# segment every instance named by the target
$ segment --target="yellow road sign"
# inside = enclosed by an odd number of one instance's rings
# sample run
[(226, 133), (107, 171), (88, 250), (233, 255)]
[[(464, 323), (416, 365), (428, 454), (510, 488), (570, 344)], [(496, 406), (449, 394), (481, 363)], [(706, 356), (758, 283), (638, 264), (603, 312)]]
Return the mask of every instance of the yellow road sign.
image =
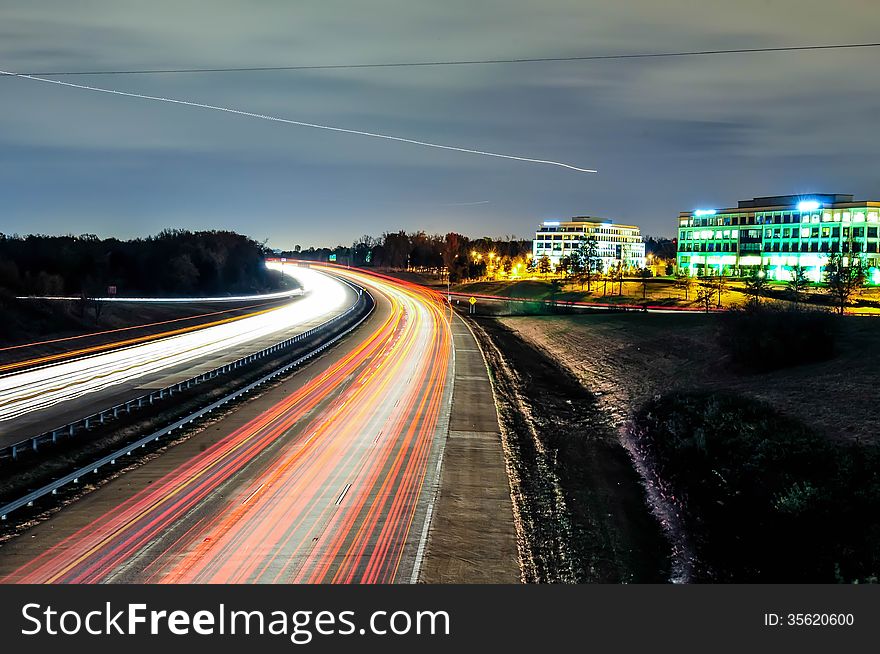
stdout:
[(471, 296), (473, 297), (470, 297), (469, 302), (471, 305), (475, 305), (477, 301), (475, 297)]

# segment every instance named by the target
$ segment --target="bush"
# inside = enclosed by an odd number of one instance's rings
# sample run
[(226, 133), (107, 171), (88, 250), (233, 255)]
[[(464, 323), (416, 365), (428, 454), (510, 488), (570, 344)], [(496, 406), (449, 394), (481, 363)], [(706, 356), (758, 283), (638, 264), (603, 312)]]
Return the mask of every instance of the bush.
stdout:
[(758, 401), (729, 394), (684, 393), (669, 395), (646, 404), (637, 415), (633, 432), (638, 445), (653, 463), (655, 475), (672, 487), (699, 555), (711, 571), (707, 578), (731, 582), (794, 582), (875, 581), (880, 575), (880, 452), (874, 446), (834, 444), (810, 431), (804, 424), (781, 415)]
[(718, 336), (720, 345), (736, 364), (751, 371), (765, 371), (829, 359), (834, 353), (836, 326), (835, 317), (827, 312), (781, 309), (766, 305), (731, 309), (722, 316)]

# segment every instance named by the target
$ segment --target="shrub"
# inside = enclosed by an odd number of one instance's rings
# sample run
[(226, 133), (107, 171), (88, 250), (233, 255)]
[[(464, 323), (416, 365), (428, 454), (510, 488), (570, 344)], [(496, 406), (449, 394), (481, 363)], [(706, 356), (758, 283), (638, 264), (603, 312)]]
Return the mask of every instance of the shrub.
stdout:
[(778, 308), (766, 305), (750, 306), (732, 309), (722, 316), (718, 333), (719, 343), (723, 350), (730, 355), (733, 362), (745, 369), (755, 371), (764, 371), (830, 359), (834, 353), (836, 330), (836, 322), (833, 315), (820, 311), (802, 311)]
[(708, 578), (724, 581), (820, 582), (876, 580), (880, 572), (880, 454), (875, 446), (835, 444), (811, 432), (802, 422), (782, 416), (764, 403), (730, 394), (676, 393), (647, 403), (637, 415), (632, 433), (641, 449), (648, 454), (657, 477), (670, 485), (679, 501), (686, 525), (695, 542), (699, 555), (713, 573)]

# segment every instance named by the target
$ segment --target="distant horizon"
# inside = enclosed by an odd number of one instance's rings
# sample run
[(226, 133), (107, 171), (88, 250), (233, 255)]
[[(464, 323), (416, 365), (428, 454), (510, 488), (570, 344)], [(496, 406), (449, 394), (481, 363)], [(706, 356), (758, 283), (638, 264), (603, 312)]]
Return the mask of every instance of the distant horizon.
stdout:
[[(17, 232), (5, 232), (0, 229), (0, 234), (10, 238), (44, 237), (70, 237), (79, 238), (92, 234), (101, 240), (115, 239), (121, 241), (129, 241), (154, 237), (165, 230), (184, 229), (192, 232), (209, 231), (230, 231), (249, 238), (262, 244), (263, 240), (241, 229), (229, 228), (200, 228), (178, 227), (164, 227), (154, 232), (125, 236), (120, 236), (95, 232), (58, 232), (54, 233), (40, 232), (21, 233)], [(497, 235), (483, 234), (476, 236), (450, 230), (443, 232), (433, 232), (422, 229), (404, 229), (408, 233), (424, 232), (429, 235), (445, 236), (447, 233), (454, 232), (472, 241), (484, 238), (499, 241), (513, 240), (534, 241), (535, 233), (526, 236), (513, 234), (505, 234)], [(297, 244), (304, 250), (311, 248), (318, 249), (324, 248), (349, 247), (360, 238), (366, 235), (377, 237), (381, 237), (383, 233), (397, 233), (400, 229), (387, 229), (375, 234), (360, 234), (347, 243), (342, 242), (331, 245), (327, 243), (317, 244), (309, 244), (297, 243), (289, 247), (281, 247), (273, 245), (270, 238), (266, 243), (266, 247), (276, 250), (292, 251)], [(643, 229), (641, 236), (645, 238), (667, 239), (671, 240), (676, 237), (663, 234), (646, 234)], [(624, 224), (611, 220), (612, 224)]]

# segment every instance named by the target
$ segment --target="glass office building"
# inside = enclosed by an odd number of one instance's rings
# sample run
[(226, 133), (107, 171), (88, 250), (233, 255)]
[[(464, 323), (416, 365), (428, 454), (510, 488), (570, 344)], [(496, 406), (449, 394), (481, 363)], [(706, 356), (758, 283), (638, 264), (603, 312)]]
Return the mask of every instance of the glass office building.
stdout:
[(722, 274), (734, 276), (746, 276), (757, 270), (764, 270), (769, 278), (784, 281), (791, 278), (791, 268), (803, 265), (809, 278), (817, 282), (822, 280), (824, 267), (830, 253), (836, 252), (863, 257), (868, 267), (869, 283), (880, 284), (880, 201), (855, 201), (850, 194), (811, 194), (763, 197), (740, 201), (735, 209), (700, 209), (679, 214), (677, 260), (679, 270), (688, 270), (691, 275)]

